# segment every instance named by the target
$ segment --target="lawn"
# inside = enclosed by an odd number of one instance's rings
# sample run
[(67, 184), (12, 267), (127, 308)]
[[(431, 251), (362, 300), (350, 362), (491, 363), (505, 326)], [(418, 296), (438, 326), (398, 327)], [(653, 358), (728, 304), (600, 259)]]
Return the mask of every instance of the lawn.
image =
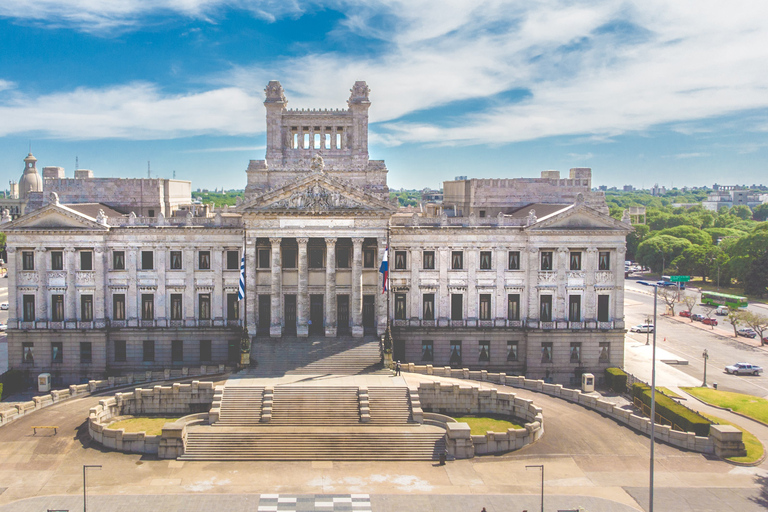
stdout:
[(147, 435), (160, 435), (162, 432), (162, 427), (167, 423), (175, 422), (178, 418), (139, 417), (121, 420), (111, 423), (107, 428), (114, 429), (123, 429), (127, 432), (146, 432)]
[(673, 398), (682, 398), (680, 395), (665, 387), (657, 386), (656, 389), (665, 395), (670, 397)]
[(710, 388), (696, 387), (682, 387), (683, 390), (695, 397), (707, 403), (721, 407), (730, 409), (762, 423), (768, 425), (768, 400), (759, 397), (737, 393), (715, 390)]
[(510, 421), (503, 416), (466, 416), (462, 417), (455, 417), (454, 419), (458, 422), (466, 423), (470, 426), (472, 435), (485, 435), (487, 431), (500, 432), (505, 432), (510, 428), (520, 429), (524, 427)]
[(726, 425), (730, 425), (742, 431), (743, 435), (742, 439), (745, 445), (747, 453), (746, 457), (732, 457), (726, 459), (728, 460), (739, 463), (750, 464), (759, 461), (763, 456), (764, 448), (760, 441), (752, 434), (741, 427), (725, 420), (714, 416), (704, 415), (706, 417), (717, 424)]

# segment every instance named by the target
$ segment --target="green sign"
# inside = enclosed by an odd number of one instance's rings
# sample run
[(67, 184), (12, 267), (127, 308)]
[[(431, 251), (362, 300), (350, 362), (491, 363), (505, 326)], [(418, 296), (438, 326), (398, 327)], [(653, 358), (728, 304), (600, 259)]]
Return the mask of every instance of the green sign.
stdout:
[(670, 278), (670, 282), (686, 282), (690, 281), (690, 276), (671, 276)]

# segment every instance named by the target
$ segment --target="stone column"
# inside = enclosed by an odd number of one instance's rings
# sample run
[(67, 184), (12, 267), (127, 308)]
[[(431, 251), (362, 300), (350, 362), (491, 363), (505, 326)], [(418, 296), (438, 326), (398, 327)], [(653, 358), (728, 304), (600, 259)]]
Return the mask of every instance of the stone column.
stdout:
[(213, 290), (211, 300), (211, 313), (212, 325), (224, 325), (224, 320), (225, 316), (223, 302), (223, 279), (224, 275), (223, 270), (224, 266), (223, 261), (223, 250), (219, 248), (211, 247), (211, 266), (213, 278)]
[(363, 337), (364, 331), (362, 323), (362, 247), (364, 239), (357, 237), (352, 239), (353, 245), (352, 280), (351, 284), (350, 311), (352, 326), (352, 337)]
[(336, 275), (335, 246), (337, 239), (332, 237), (325, 238), (326, 246), (326, 288), (325, 292), (326, 296), (325, 303), (325, 336), (330, 337), (336, 337), (337, 333), (337, 310), (336, 287)]
[(555, 254), (556, 258), (555, 262), (556, 280), (556, 293), (553, 302), (553, 320), (566, 323), (563, 327), (567, 327), (568, 317), (568, 306), (569, 300), (567, 286), (567, 274), (569, 266), (569, 251), (567, 247), (559, 247)]
[(450, 325), (450, 298), (448, 286), (448, 273), (450, 266), (450, 248), (441, 247), (438, 251), (439, 286), (437, 310), (438, 326), (445, 327)]
[(495, 247), (495, 253), (496, 257), (494, 262), (496, 271), (495, 286), (495, 306), (493, 315), (494, 321), (494, 325), (498, 326), (502, 326), (506, 325), (507, 313), (507, 303), (505, 274), (508, 264), (508, 255), (503, 247)]
[(625, 280), (623, 268), (623, 263), (626, 251), (626, 248), (622, 245), (614, 253), (612, 250), (612, 270), (614, 274), (615, 282), (613, 302), (612, 320), (614, 323), (614, 328), (620, 329), (624, 329), (624, 317), (623, 313), (624, 305), (624, 282)]
[(584, 311), (585, 320), (597, 322), (597, 292), (595, 288), (596, 276), (596, 271), (598, 263), (597, 258), (597, 249), (593, 247), (586, 249), (584, 261), (582, 263), (582, 269), (584, 276), (584, 280), (585, 288), (583, 302), (582, 306)]
[(47, 279), (47, 270), (48, 264), (46, 256), (48, 255), (46, 248), (42, 247), (35, 248), (35, 265), (37, 276), (38, 284), (35, 301), (35, 318), (36, 322), (44, 322), (48, 320), (48, 309), (47, 304), (48, 300)]
[[(536, 247), (529, 247), (527, 253), (528, 257), (526, 262), (527, 268), (527, 287), (526, 291), (528, 300), (527, 316), (526, 321), (530, 327), (537, 328), (539, 320), (539, 295), (538, 281), (539, 259), (539, 249)], [(521, 256), (522, 258), (525, 253), (522, 253)]]
[(410, 287), (408, 296), (407, 313), (410, 325), (421, 325), (422, 314), (421, 311), (421, 291), (419, 287), (420, 272), (422, 265), (422, 250), (418, 248), (410, 250)]
[(304, 237), (296, 239), (298, 246), (298, 279), (297, 302), (297, 337), (308, 337), (308, 317), (309, 305), (308, 282), (308, 255), (307, 250), (308, 238)]
[(257, 250), (255, 240), (249, 239), (246, 242), (246, 270), (245, 268), (246, 282), (245, 297), (243, 301), (246, 316), (245, 321), (249, 332), (251, 336), (255, 336), (257, 331), (258, 304), (258, 300), (256, 272)]
[(21, 313), (21, 301), (18, 299), (22, 296), (17, 294), (17, 268), (18, 264), (17, 251), (15, 247), (6, 247), (7, 261), (8, 296), (9, 310), (8, 326), (12, 329), (18, 327), (17, 321), (23, 317)]
[[(75, 282), (76, 271), (77, 273), (75, 258), (76, 250), (70, 246), (64, 249), (65, 266), (66, 272), (65, 315), (65, 327), (76, 328), (77, 310), (76, 302), (77, 300), (77, 294)], [(134, 253), (134, 269), (135, 267), (135, 251)], [(135, 282), (135, 271), (134, 273), (134, 284)], [(134, 288), (135, 291), (135, 283)]]
[(107, 252), (106, 248), (102, 246), (97, 246), (94, 248), (95, 292), (94, 297), (93, 312), (94, 324), (96, 328), (101, 328), (105, 327), (105, 290), (106, 286), (105, 273), (105, 259)]
[(157, 286), (155, 296), (155, 322), (158, 327), (167, 327), (169, 324), (170, 313), (169, 313), (166, 290), (166, 269), (168, 257), (168, 246), (163, 245), (156, 247), (155, 254), (155, 262), (157, 281)]
[(183, 305), (185, 321), (185, 325), (189, 327), (195, 327), (197, 314), (196, 307), (197, 291), (195, 285), (195, 260), (196, 252), (194, 247), (183, 247), (182, 264), (185, 271), (185, 285), (183, 301)]
[[(376, 294), (377, 308), (377, 335), (381, 336), (385, 333), (387, 324), (387, 301), (388, 293), (382, 293), (382, 278), (381, 274), (377, 274), (379, 279), (377, 281), (378, 285)], [(382, 237), (377, 239), (378, 255), (377, 263), (380, 264), (383, 259), (386, 248), (386, 238)], [(379, 267), (377, 264), (376, 268), (377, 272)]]
[(281, 255), (281, 238), (270, 238), (272, 267), (271, 270), (271, 314), (270, 337), (281, 337), (282, 333), (282, 313), (281, 308), (282, 300), (282, 278)]
[(464, 250), (466, 256), (465, 261), (465, 267), (467, 274), (467, 292), (466, 296), (467, 320), (466, 326), (473, 327), (478, 325), (479, 311), (479, 295), (477, 289), (477, 270), (479, 266), (479, 251), (476, 249)]

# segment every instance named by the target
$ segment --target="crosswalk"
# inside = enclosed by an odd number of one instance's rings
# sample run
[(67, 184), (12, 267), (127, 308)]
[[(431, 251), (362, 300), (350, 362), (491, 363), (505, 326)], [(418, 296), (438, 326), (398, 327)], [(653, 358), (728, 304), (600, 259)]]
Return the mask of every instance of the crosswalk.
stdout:
[(371, 512), (370, 495), (366, 494), (313, 495), (269, 494), (261, 494), (258, 505), (257, 512)]

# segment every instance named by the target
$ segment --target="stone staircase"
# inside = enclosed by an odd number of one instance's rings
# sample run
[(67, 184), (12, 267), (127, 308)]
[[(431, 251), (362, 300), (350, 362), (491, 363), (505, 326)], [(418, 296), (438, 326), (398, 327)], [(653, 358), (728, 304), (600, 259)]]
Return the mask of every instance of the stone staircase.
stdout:
[(370, 415), (369, 425), (406, 425), (411, 417), (411, 411), (408, 388), (404, 387), (368, 387), (368, 400)]
[(214, 424), (216, 426), (252, 426), (257, 425), (261, 422), (262, 402), (265, 387), (239, 386), (228, 386), (223, 389), (221, 396), (219, 418)]
[(323, 426), (358, 425), (360, 421), (360, 410), (358, 396), (358, 388), (349, 386), (287, 386), (276, 386), (273, 392), (270, 425), (313, 426)]

